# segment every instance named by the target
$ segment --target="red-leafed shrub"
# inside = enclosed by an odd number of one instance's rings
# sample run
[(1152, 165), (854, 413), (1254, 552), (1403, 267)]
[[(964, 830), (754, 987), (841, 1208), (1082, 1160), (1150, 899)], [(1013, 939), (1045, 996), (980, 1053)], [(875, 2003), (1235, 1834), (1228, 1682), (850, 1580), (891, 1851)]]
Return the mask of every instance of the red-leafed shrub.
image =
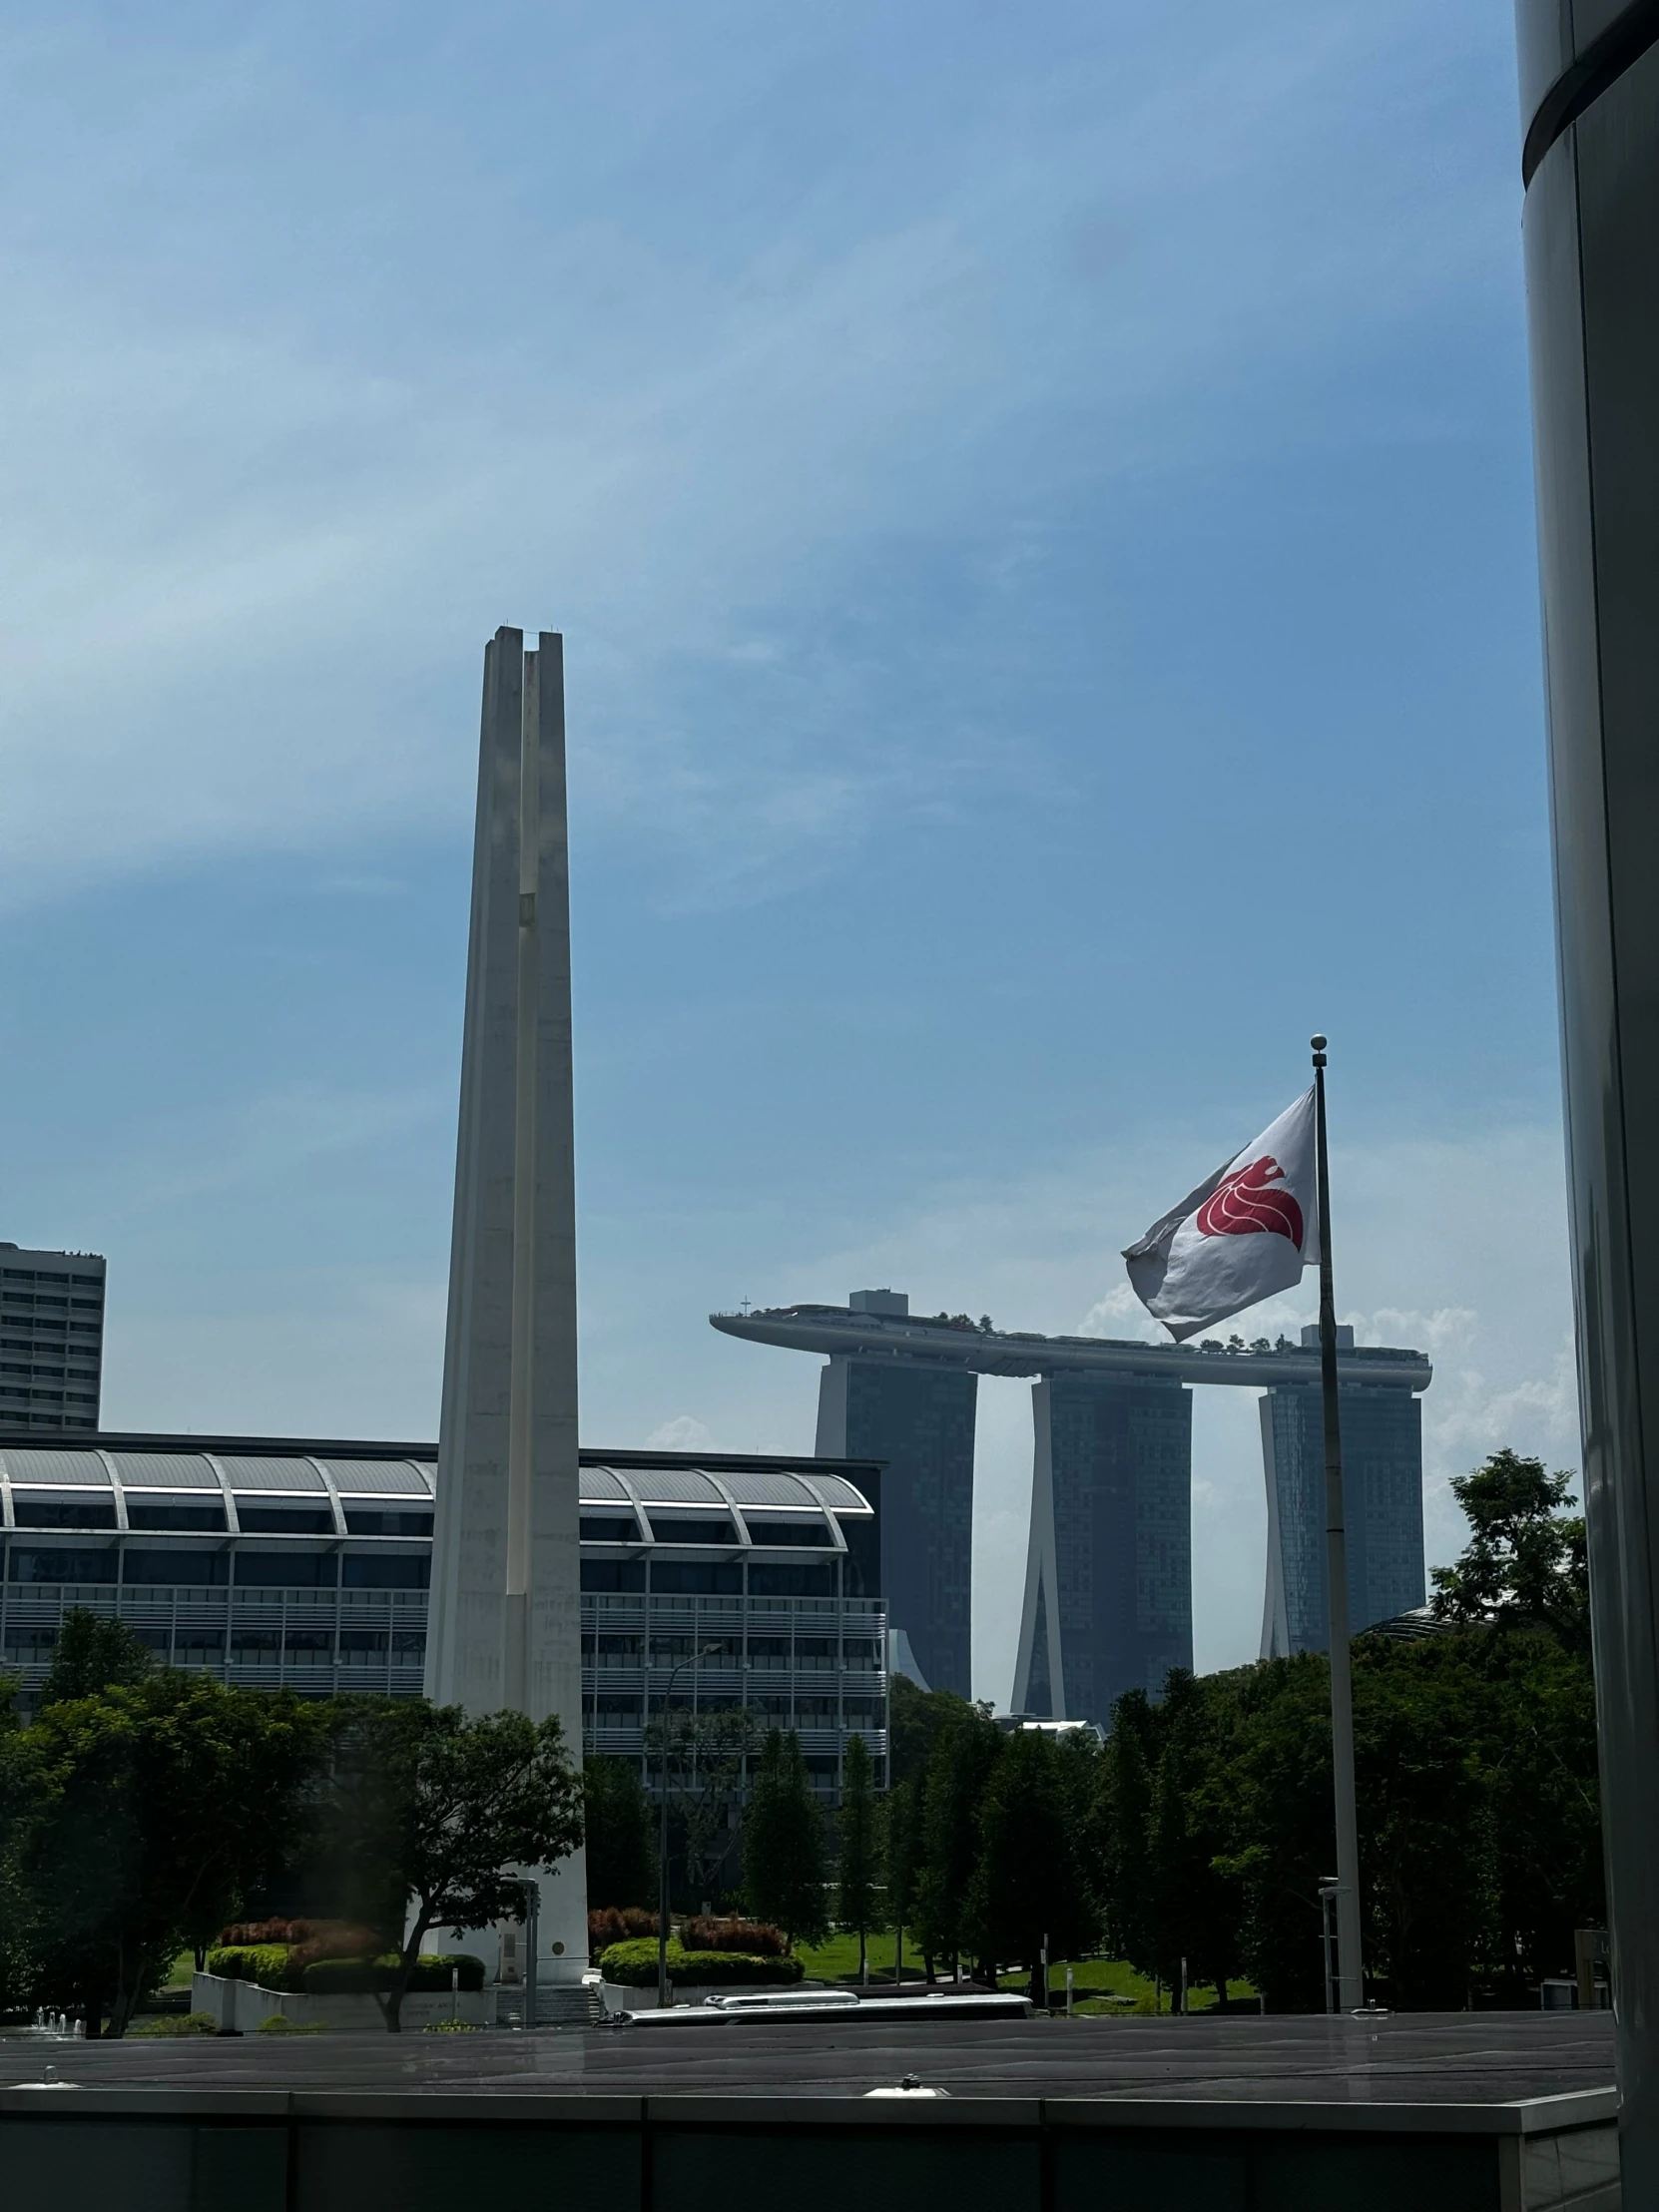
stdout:
[(222, 1947), (260, 1946), (278, 1943), (289, 1947), (288, 1967), (297, 1972), (321, 1960), (372, 1957), (384, 1947), (384, 1937), (363, 1925), (344, 1921), (273, 1919), (269, 1921), (231, 1926), (221, 1934)]
[(658, 1933), (658, 1915), (638, 1908), (599, 1908), (588, 1914), (589, 1950), (594, 1957), (614, 1942), (656, 1936)]
[(784, 1934), (774, 1926), (749, 1922), (735, 1918), (693, 1917), (680, 1922), (677, 1932), (682, 1944), (687, 1951), (720, 1951), (741, 1953), (751, 1957), (781, 1957), (789, 1954), (790, 1946)]

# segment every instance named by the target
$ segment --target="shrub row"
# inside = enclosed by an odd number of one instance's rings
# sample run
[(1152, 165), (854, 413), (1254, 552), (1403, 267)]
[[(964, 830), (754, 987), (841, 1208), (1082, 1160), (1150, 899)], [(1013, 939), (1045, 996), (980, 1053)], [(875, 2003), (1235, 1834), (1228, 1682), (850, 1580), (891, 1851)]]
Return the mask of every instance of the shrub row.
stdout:
[[(786, 1956), (790, 1952), (787, 1937), (777, 1928), (732, 1917), (697, 1916), (683, 1920), (675, 1933), (688, 1951), (736, 1951), (748, 1956)], [(658, 1936), (658, 1915), (638, 1908), (603, 1908), (589, 1912), (588, 1925), (590, 1954), (596, 1957), (616, 1942)]]
[(165, 2038), (217, 2034), (218, 2018), (211, 2012), (202, 2011), (185, 2014), (171, 2013), (147, 2017), (127, 2030), (129, 2037), (148, 2037)]
[[(803, 1965), (795, 1958), (712, 1950), (690, 1950), (671, 1936), (666, 1956), (670, 1979), (679, 1986), (793, 1983), (803, 1978)], [(658, 1944), (656, 1938), (638, 1938), (609, 1945), (598, 1961), (605, 1978), (618, 1985), (642, 1988), (654, 1985), (658, 1970)]]
[(728, 1951), (741, 1953), (749, 1957), (787, 1957), (791, 1947), (783, 1932), (774, 1926), (733, 1918), (691, 1917), (681, 1923), (678, 1932), (681, 1941), (689, 1951)]
[[(308, 1963), (292, 1949), (281, 1944), (262, 1943), (218, 1948), (207, 1953), (207, 1972), (290, 1993), (372, 1993), (390, 1987), (397, 1963), (394, 1952), (372, 1957), (325, 1958)], [(451, 1969), (458, 1968), (461, 1990), (480, 1991), (484, 1981), (484, 1961), (471, 1954), (422, 1954), (407, 1984), (411, 1991), (448, 1991)]]
[(373, 1956), (384, 1939), (363, 1924), (339, 1920), (272, 1919), (264, 1922), (235, 1925), (224, 1930), (219, 1940), (222, 1948), (281, 1946), (299, 1954), (289, 1961), (297, 1968), (326, 1958)]

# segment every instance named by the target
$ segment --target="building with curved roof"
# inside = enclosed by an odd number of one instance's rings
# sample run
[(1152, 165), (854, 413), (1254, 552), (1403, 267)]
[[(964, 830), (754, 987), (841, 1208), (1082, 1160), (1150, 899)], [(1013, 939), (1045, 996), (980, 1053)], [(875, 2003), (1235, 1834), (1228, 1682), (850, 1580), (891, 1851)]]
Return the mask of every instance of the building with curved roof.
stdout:
[[(95, 1433), (63, 1445), (0, 1431), (4, 1577), (0, 1582), (0, 1657), (31, 1696), (45, 1676), (64, 1612), (77, 1606), (124, 1619), (163, 1663), (203, 1669), (230, 1683), (325, 1696), (348, 1690), (403, 1696), (422, 1694), (436, 1479), (436, 1447), (416, 1443)], [(649, 1722), (664, 1710), (749, 1709), (758, 1727), (796, 1728), (817, 1785), (833, 1794), (847, 1737), (859, 1732), (883, 1768), (886, 1750), (885, 1613), (879, 1587), (879, 1466), (865, 1462), (585, 1450), (580, 1454), (583, 1732), (588, 1749), (641, 1760)]]

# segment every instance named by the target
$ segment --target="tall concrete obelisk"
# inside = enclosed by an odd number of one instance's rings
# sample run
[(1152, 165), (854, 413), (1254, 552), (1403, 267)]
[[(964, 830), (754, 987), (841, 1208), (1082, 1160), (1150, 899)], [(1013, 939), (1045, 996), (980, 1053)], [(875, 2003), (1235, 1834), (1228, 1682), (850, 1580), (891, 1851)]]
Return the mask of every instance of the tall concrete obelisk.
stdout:
[[(573, 1759), (581, 1761), (577, 1371), (571, 991), (562, 637), (543, 632), (529, 653), (521, 631), (501, 628), (486, 649), (481, 742), (426, 1690), (428, 1698), (479, 1713), (507, 1709), (560, 1718)], [(542, 1881), (538, 1974), (543, 1981), (573, 1978), (587, 1962), (585, 1867), (579, 1853)]]

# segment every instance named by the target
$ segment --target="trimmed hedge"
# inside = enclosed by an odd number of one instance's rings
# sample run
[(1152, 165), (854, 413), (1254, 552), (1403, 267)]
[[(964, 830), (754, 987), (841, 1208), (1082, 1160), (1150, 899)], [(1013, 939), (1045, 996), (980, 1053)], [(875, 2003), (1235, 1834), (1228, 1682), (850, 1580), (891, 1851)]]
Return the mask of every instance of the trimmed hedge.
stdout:
[[(390, 1986), (397, 1964), (395, 1952), (372, 1958), (336, 1958), (296, 1964), (294, 1948), (280, 1944), (225, 1946), (207, 1953), (207, 1972), (289, 1993), (317, 1994), (382, 1992)], [(459, 1988), (478, 1992), (484, 1985), (484, 1962), (472, 1954), (421, 1954), (408, 1983), (409, 1991), (449, 1991), (451, 1967), (459, 1967)]]
[[(385, 1992), (392, 1984), (397, 1965), (396, 1953), (385, 1953), (374, 1959), (336, 1959), (319, 1961), (304, 1968), (300, 1985), (306, 1995)], [(483, 1988), (485, 1973), (483, 1961), (472, 1954), (420, 1954), (407, 1985), (408, 1992), (449, 1992), (451, 1968), (458, 1968), (458, 1986), (463, 1991), (476, 1992)]]
[(257, 1983), (262, 1986), (297, 1990), (298, 1982), (283, 1979), (288, 1970), (289, 1945), (274, 1943), (228, 1945), (208, 1950), (205, 1971), (220, 1978)]
[[(727, 1951), (688, 1951), (676, 1937), (669, 1938), (667, 1958), (669, 1978), (678, 1986), (785, 1984), (801, 1981), (805, 1969), (795, 1957), (760, 1956)], [(655, 1985), (658, 1969), (658, 1942), (652, 1938), (639, 1938), (611, 1945), (600, 1955), (599, 1966), (606, 1980), (618, 1985), (641, 1988)]]

